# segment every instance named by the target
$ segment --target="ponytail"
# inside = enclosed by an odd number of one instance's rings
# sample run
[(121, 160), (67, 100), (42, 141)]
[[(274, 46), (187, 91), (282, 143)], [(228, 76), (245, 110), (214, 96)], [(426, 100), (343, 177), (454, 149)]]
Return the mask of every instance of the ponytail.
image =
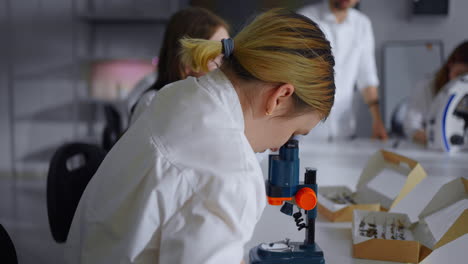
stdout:
[[(330, 44), (316, 23), (304, 16), (281, 9), (274, 9), (260, 15), (234, 38), (234, 45), (231, 57), (223, 59), (223, 66), (229, 67), (237, 76), (246, 80), (257, 80), (268, 83), (290, 83), (295, 87), (296, 105), (298, 110), (317, 110), (323, 119), (329, 115), (334, 101), (335, 88), (333, 67), (335, 63)], [(207, 71), (207, 63), (221, 54), (223, 50), (222, 42), (197, 39), (186, 38), (181, 40), (182, 50), (182, 61), (197, 71)]]

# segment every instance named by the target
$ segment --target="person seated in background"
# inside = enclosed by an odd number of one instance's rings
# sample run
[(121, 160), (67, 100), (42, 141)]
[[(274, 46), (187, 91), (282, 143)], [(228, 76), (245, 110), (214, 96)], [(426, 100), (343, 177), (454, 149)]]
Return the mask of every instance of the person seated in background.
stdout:
[(379, 85), (374, 52), (374, 37), (371, 22), (367, 16), (354, 8), (360, 0), (325, 0), (321, 3), (307, 6), (300, 9), (299, 13), (317, 22), (331, 43), (336, 62), (336, 103), (327, 122), (330, 126), (327, 132), (329, 138), (348, 139), (356, 137), (356, 118), (353, 109), (353, 96), (356, 85), (369, 109), (372, 119), (372, 137), (384, 140), (388, 138), (381, 116), (379, 108), (378, 85)]
[[(183, 64), (180, 57), (181, 47), (179, 40), (184, 37), (221, 41), (223, 39), (229, 38), (229, 26), (223, 19), (206, 9), (198, 7), (189, 7), (176, 13), (171, 17), (165, 32), (162, 46), (157, 67), (157, 79), (155, 83), (150, 86), (132, 108), (132, 112), (130, 116), (130, 126), (148, 106), (156, 94), (156, 92), (166, 85), (173, 82), (184, 79), (189, 76), (199, 77), (207, 73), (204, 72), (196, 72), (188, 66)], [(221, 62), (222, 56), (208, 63), (208, 68), (210, 71), (219, 67)]]
[(433, 101), (436, 96), (448, 82), (460, 76), (468, 73), (468, 41), (465, 41), (455, 48), (444, 65), (439, 70), (434, 77), (429, 79), (420, 81), (410, 97), (408, 102), (408, 106), (403, 124), (405, 135), (416, 143), (425, 144), (427, 143), (427, 138), (425, 128), (425, 116), (428, 112)]

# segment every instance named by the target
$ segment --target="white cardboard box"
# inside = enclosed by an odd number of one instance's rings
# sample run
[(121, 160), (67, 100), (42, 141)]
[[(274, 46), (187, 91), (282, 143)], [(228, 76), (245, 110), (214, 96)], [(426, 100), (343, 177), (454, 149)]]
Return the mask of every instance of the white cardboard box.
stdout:
[(353, 215), (353, 210), (387, 211), (394, 206), (403, 198), (418, 184), (426, 177), (426, 173), (423, 169), (420, 164), (413, 160), (389, 151), (381, 150), (370, 157), (366, 166), (363, 170), (356, 187), (356, 192), (352, 192), (347, 186), (320, 186), (318, 194), (318, 211), (331, 221), (338, 222), (348, 222), (352, 221)]
[(353, 256), (357, 258), (402, 262), (419, 263), (434, 251), (468, 233), (468, 179), (458, 178), (443, 185), (423, 209), (419, 211), (419, 222), (412, 223), (407, 213), (375, 212), (358, 210), (354, 211), (352, 228), (353, 246)]

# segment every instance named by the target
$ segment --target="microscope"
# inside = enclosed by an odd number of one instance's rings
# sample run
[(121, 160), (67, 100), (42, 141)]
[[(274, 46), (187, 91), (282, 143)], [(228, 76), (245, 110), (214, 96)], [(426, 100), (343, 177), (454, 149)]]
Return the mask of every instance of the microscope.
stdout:
[[(299, 154), (298, 140), (294, 139), (290, 139), (287, 143), (282, 146), (279, 151), (279, 155), (269, 155), (269, 174), (266, 183), (267, 198), (270, 205), (278, 206), (282, 206), (280, 211), (288, 215), (293, 217), (299, 231), (305, 228), (305, 238), (304, 242), (290, 242), (289, 238), (282, 241), (270, 243), (263, 243), (251, 249), (249, 255), (249, 260), (251, 264), (280, 264), (284, 263), (303, 264), (325, 264), (324, 256), (323, 252), (315, 242), (315, 219), (317, 215), (317, 197), (316, 170), (311, 168), (306, 168), (303, 184), (299, 182)], [(299, 212), (293, 213), (295, 205)], [(301, 210), (304, 210), (304, 217)]]
[(468, 74), (448, 83), (436, 97), (433, 104), (431, 106), (426, 122), (426, 126), (428, 142), (428, 147), (432, 149), (443, 150), (446, 152), (454, 152), (468, 150)]

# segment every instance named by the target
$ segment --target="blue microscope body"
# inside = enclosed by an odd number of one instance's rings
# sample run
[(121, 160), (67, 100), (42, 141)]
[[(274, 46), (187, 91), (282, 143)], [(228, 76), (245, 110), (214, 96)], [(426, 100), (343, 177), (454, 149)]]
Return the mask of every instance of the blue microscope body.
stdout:
[[(266, 186), (268, 202), (272, 205), (282, 205), (281, 212), (294, 217), (298, 230), (305, 229), (306, 233), (304, 242), (291, 242), (287, 239), (278, 242), (261, 244), (251, 249), (249, 255), (249, 262), (252, 264), (281, 264), (285, 263), (298, 264), (325, 264), (324, 255), (321, 249), (315, 242), (315, 219), (317, 215), (316, 198), (317, 189), (316, 178), (316, 169), (306, 168), (304, 184), (299, 182), (299, 157), (298, 140), (291, 139), (279, 149), (279, 155), (269, 155), (269, 174)], [(306, 223), (303, 223), (301, 209), (304, 209), (306, 216)], [(294, 204), (298, 207), (299, 211), (293, 214)]]

